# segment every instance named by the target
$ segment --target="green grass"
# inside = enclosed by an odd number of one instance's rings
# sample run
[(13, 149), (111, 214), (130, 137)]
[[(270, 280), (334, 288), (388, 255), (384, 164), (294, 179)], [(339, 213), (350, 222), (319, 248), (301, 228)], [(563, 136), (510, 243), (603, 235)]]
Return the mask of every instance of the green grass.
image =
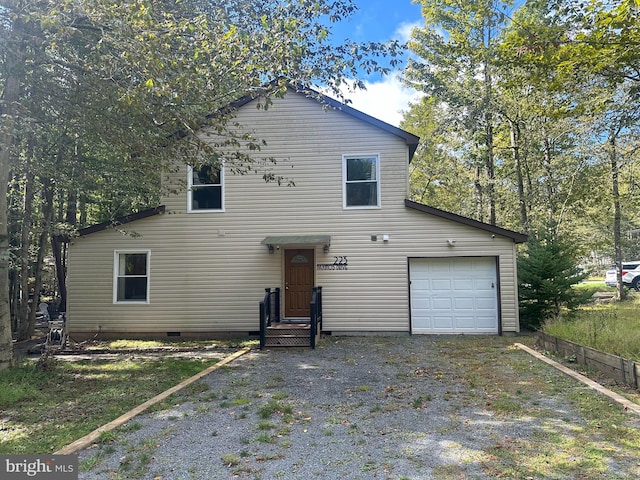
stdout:
[(283, 416), (289, 416), (293, 413), (293, 409), (291, 405), (288, 405), (275, 400), (271, 400), (259, 408), (258, 413), (259, 417), (266, 420), (276, 413)]
[(599, 292), (608, 292), (615, 293), (616, 288), (605, 285), (603, 277), (599, 279), (592, 279), (577, 284), (573, 286), (573, 288), (582, 292), (588, 292), (592, 293)]
[(564, 314), (557, 319), (545, 322), (542, 329), (546, 333), (570, 341), (602, 351), (636, 361), (640, 361), (640, 316), (638, 312), (640, 308), (640, 295), (632, 294), (626, 300), (612, 303), (584, 307), (574, 312)]
[(166, 359), (154, 360), (132, 360), (122, 357), (115, 360), (75, 361), (54, 361), (49, 363), (47, 372), (40, 369), (34, 361), (26, 361), (15, 367), (0, 371), (0, 409), (3, 419), (0, 430), (0, 454), (41, 454), (55, 451), (109, 422), (138, 405), (215, 363), (215, 361)]

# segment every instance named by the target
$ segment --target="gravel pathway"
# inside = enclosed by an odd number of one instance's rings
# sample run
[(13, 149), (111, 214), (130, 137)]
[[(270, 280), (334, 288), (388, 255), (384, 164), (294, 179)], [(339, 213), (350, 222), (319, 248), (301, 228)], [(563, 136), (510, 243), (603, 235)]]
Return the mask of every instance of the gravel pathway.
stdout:
[[(157, 480), (246, 478), (251, 479), (436, 479), (533, 478), (497, 475), (504, 470), (505, 457), (494, 453), (499, 449), (543, 445), (547, 432), (572, 436), (589, 428), (565, 396), (568, 390), (585, 388), (519, 350), (509, 347), (514, 342), (504, 338), (406, 336), (398, 337), (337, 337), (324, 339), (316, 350), (296, 349), (252, 351), (181, 392), (176, 404), (144, 414), (126, 424), (112, 441), (103, 442), (80, 452), (81, 480), (138, 478)], [(639, 478), (638, 460), (622, 453), (609, 460), (609, 473), (600, 478)], [(638, 427), (635, 416), (628, 421)]]

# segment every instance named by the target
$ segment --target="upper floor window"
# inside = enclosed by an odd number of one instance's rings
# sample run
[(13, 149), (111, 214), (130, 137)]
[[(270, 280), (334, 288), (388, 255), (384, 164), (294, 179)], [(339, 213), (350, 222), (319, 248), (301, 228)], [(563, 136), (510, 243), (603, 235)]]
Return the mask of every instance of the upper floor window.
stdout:
[(114, 280), (114, 303), (127, 302), (149, 303), (149, 283), (150, 251), (115, 251)]
[(362, 156), (343, 156), (343, 204), (344, 208), (376, 208), (380, 207), (379, 157), (379, 155), (364, 155)]
[(209, 165), (205, 165), (200, 167), (189, 167), (188, 188), (188, 211), (192, 212), (197, 211), (224, 211), (223, 173), (223, 169)]

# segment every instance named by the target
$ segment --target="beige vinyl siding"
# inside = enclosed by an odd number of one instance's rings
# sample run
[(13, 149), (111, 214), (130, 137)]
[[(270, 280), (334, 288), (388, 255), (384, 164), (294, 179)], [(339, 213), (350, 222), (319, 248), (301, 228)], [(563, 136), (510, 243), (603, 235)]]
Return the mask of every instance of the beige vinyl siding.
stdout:
[[(409, 332), (408, 257), (499, 256), (500, 307), (504, 331), (518, 331), (515, 271), (515, 246), (513, 240), (407, 208), (408, 147), (404, 140), (338, 111), (322, 109), (315, 100), (291, 93), (264, 112), (249, 104), (240, 109), (238, 122), (256, 126), (254, 133), (269, 144), (258, 155), (277, 157), (277, 165), (265, 165), (274, 173), (294, 180), (295, 187), (264, 182), (261, 171), (241, 176), (225, 171), (225, 212), (187, 213), (187, 190), (163, 199), (168, 213), (124, 225), (139, 236), (124, 236), (119, 232), (108, 230), (77, 238), (70, 249), (68, 326), (71, 332), (93, 333), (97, 330), (138, 333), (250, 332), (259, 330), (258, 305), (266, 287), (283, 287), (284, 247), (272, 254), (260, 243), (266, 236), (331, 234), (331, 251), (325, 255), (320, 244), (316, 249), (317, 264), (333, 263), (336, 256), (348, 257), (348, 270), (316, 270), (316, 285), (323, 286), (324, 329), (334, 332)], [(379, 154), (382, 208), (376, 209), (343, 209), (342, 155)], [(113, 253), (114, 249), (150, 249), (150, 303), (146, 305), (113, 304)], [(171, 179), (186, 185), (188, 169), (184, 168)], [(456, 247), (447, 247), (448, 238), (456, 238)], [(389, 242), (382, 242), (382, 234), (389, 234)]]

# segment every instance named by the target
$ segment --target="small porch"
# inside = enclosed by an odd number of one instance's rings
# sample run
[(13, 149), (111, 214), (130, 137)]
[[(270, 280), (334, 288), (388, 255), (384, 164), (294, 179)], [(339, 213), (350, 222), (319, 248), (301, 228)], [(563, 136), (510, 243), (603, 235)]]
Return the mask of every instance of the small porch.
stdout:
[(265, 288), (265, 295), (259, 305), (260, 317), (260, 349), (267, 347), (308, 347), (315, 349), (316, 344), (322, 330), (322, 287), (313, 287), (309, 309), (309, 318), (281, 319), (281, 288)]

